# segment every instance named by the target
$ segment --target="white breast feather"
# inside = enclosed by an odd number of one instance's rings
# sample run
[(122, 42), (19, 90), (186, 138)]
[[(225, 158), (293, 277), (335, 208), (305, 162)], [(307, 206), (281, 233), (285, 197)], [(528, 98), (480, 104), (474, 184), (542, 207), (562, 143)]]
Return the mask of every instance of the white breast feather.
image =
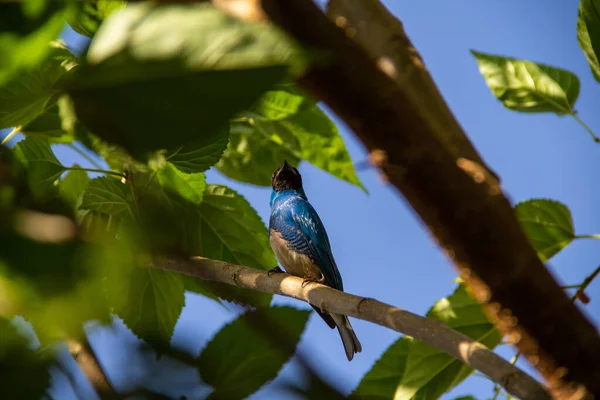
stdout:
[(270, 235), (270, 244), (278, 260), (283, 267), (289, 274), (305, 278), (321, 279), (322, 275), (319, 269), (311, 260), (308, 256), (301, 254), (289, 249), (285, 241), (282, 237), (280, 233), (271, 230)]

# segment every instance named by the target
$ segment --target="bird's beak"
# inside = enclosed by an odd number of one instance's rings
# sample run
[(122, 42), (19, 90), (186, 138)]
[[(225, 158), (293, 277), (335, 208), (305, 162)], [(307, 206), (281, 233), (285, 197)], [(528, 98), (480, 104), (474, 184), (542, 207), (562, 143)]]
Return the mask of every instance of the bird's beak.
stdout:
[(287, 163), (287, 160), (284, 160), (284, 163), (282, 167), (280, 168), (283, 169), (291, 169), (291, 165)]

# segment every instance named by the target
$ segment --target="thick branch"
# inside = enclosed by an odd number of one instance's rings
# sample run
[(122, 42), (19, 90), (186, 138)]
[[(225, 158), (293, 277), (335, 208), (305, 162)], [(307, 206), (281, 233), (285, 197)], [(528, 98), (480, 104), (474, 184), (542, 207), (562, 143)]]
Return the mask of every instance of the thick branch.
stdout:
[[(384, 153), (380, 166), (390, 182), (401, 192), (435, 236), (495, 323), (546, 378), (556, 396), (563, 399), (582, 398), (591, 394), (600, 394), (600, 337), (595, 328), (563, 292), (538, 257), (516, 218), (509, 202), (502, 192), (497, 181), (473, 155), (459, 156), (464, 143), (454, 149), (441, 139), (447, 128), (428, 107), (440, 107), (439, 102), (416, 101), (413, 79), (395, 79), (394, 70), (386, 68), (385, 63), (374, 62), (352, 37), (357, 29), (340, 23), (344, 29), (337, 28), (310, 0), (262, 0), (262, 7), (266, 16), (306, 46), (322, 51), (330, 56), (330, 65), (315, 68), (299, 82), (302, 87), (329, 105), (354, 131), (370, 151)], [(410, 51), (402, 53), (404, 71), (418, 69), (414, 57), (407, 57)], [(352, 7), (368, 7), (377, 0), (351, 2)], [(410, 43), (403, 32), (397, 31), (400, 42)], [(458, 124), (452, 124), (452, 130), (456, 131)], [(424, 85), (420, 90), (431, 91)]]
[(365, 298), (349, 294), (315, 283), (302, 287), (303, 279), (282, 273), (270, 276), (264, 271), (200, 257), (190, 259), (169, 259), (156, 262), (153, 267), (184, 274), (205, 280), (221, 282), (243, 288), (278, 294), (302, 300), (328, 311), (350, 316), (377, 324), (411, 336), (456, 358), (485, 374), (504, 387), (506, 391), (522, 399), (550, 399), (549, 395), (536, 381), (479, 343), (450, 328), (437, 320), (429, 319), (369, 298)]
[(81, 341), (77, 341), (72, 339), (67, 341), (68, 348), (71, 355), (96, 392), (100, 399), (118, 399), (119, 397), (117, 393), (108, 380), (91, 346), (87, 340)]

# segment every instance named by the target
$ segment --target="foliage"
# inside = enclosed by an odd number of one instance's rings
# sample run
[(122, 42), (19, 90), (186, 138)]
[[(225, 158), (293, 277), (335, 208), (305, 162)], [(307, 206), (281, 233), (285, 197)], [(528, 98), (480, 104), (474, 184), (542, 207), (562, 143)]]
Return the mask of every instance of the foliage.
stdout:
[[(437, 349), (406, 336), (393, 343), (363, 378), (353, 393), (351, 398), (370, 399), (432, 399), (438, 397), (462, 381), (472, 372), (471, 368)], [(469, 296), (463, 286), (459, 286), (451, 296), (439, 300), (427, 313), (427, 317), (439, 320), (458, 331), (482, 343), (492, 349), (501, 342), (501, 337), (492, 324), (487, 318), (478, 303)]]
[[(156, 349), (167, 352), (188, 290), (223, 303), (233, 302), (251, 309), (220, 330), (193, 363), (205, 384), (212, 386), (211, 398), (244, 398), (274, 378), (294, 353), (309, 312), (271, 305), (272, 295), (189, 278), (151, 268), (153, 258), (168, 255), (197, 255), (269, 271), (276, 266), (264, 223), (243, 196), (228, 187), (207, 183), (204, 172), (213, 166), (233, 180), (268, 187), (272, 173), (285, 159), (295, 165), (305, 161), (363, 190), (338, 129), (316, 102), (289, 83), (303, 74), (315, 59), (314, 51), (303, 48), (272, 25), (246, 23), (223, 14), (209, 4), (157, 4), (101, 0), (95, 2), (34, 0), (22, 3), (12, 2), (0, 5), (0, 128), (14, 128), (25, 137), (10, 149), (0, 146), (0, 395), (10, 399), (15, 392), (32, 399), (42, 396), (49, 386), (49, 368), (55, 363), (55, 353), (31, 349), (9, 320), (20, 315), (32, 324), (43, 347), (68, 338), (82, 338), (85, 322), (109, 323), (114, 314), (136, 335)], [(359, 398), (427, 399), (439, 396), (465, 379), (473, 371), (462, 363), (409, 337), (399, 338), (365, 376), (352, 396)], [(492, 93), (511, 110), (575, 115), (574, 104), (579, 93), (579, 80), (568, 71), (520, 60), (473, 52)], [(577, 237), (568, 207), (550, 200), (532, 200), (516, 205), (516, 213), (541, 259), (546, 261)], [(501, 339), (478, 306), (461, 286), (452, 295), (435, 303), (428, 315), (493, 348)], [(599, 69), (596, 49), (600, 40), (600, 22), (594, 0), (581, 0), (578, 38), (597, 79)], [(105, 170), (95, 165), (64, 165), (53, 152), (58, 145), (70, 145), (108, 166)], [(56, 39), (66, 23), (92, 41), (80, 59)]]

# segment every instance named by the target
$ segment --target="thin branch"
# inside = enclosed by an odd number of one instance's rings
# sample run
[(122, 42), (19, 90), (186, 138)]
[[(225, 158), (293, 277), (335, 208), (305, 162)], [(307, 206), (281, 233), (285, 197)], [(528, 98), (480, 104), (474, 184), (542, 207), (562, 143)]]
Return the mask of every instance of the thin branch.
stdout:
[(311, 283), (302, 288), (303, 279), (283, 273), (270, 276), (264, 271), (200, 257), (189, 259), (173, 258), (156, 261), (152, 267), (179, 273), (205, 280), (220, 282), (242, 288), (277, 294), (301, 300), (331, 312), (350, 316), (380, 325), (413, 337), (458, 359), (488, 376), (495, 382), (499, 383), (510, 393), (522, 399), (546, 399), (550, 398), (540, 384), (523, 372), (500, 357), (481, 344), (450, 328), (440, 321), (426, 318), (370, 298), (365, 298), (345, 293), (317, 283)]
[(72, 143), (70, 143), (66, 145), (76, 152), (84, 158), (95, 168), (101, 171), (102, 167), (87, 154), (82, 150), (76, 146)]
[(15, 136), (19, 133), (20, 133), (23, 127), (19, 125), (19, 126), (14, 127), (12, 131), (4, 137), (0, 144), (0, 145), (4, 145), (5, 144), (9, 141)]
[(588, 125), (583, 122), (576, 114), (575, 112), (569, 112), (570, 115), (584, 128), (596, 143), (600, 143), (600, 138), (597, 136), (595, 134)]
[(112, 386), (102, 368), (89, 342), (85, 338), (81, 341), (71, 339), (67, 341), (67, 343), (70, 353), (96, 392), (100, 399), (107, 399), (111, 400), (116, 399), (120, 399), (120, 397)]
[(123, 178), (124, 174), (117, 172), (109, 170), (99, 169), (95, 169), (76, 167), (64, 167), (65, 170), (80, 170), (89, 172), (102, 173), (107, 175), (111, 175)]

